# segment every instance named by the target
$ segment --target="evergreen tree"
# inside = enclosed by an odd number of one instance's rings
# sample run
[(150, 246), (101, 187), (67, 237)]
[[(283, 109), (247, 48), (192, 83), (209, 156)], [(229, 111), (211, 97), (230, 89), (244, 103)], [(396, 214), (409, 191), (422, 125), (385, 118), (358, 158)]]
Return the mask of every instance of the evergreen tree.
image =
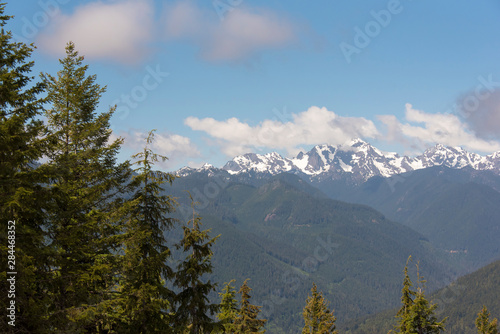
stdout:
[(234, 323), (238, 314), (239, 310), (236, 298), (236, 289), (231, 285), (236, 280), (231, 280), (230, 282), (226, 283), (221, 293), (219, 293), (221, 298), (220, 311), (217, 316), (221, 323), (224, 327), (224, 333), (234, 333)]
[(424, 289), (426, 281), (420, 276), (417, 263), (417, 270), (419, 285), (416, 291), (411, 290), (412, 283), (409, 277), (407, 268), (408, 261), (404, 271), (405, 274), (402, 293), (402, 307), (398, 313), (399, 323), (396, 329), (397, 333), (418, 334), (429, 334), (440, 333), (444, 331), (444, 325), (446, 318), (440, 321), (435, 317), (434, 312), (438, 306), (435, 304), (431, 304), (425, 297)]
[(478, 330), (478, 334), (497, 334), (499, 333), (498, 328), (497, 319), (495, 319), (490, 322), (489, 318), (490, 314), (485, 305), (483, 308), (478, 314), (478, 316), (475, 322), (476, 326)]
[[(0, 4), (0, 159), (0, 213), (2, 230), (0, 234), (0, 254), (5, 264), (0, 272), (1, 304), (4, 319), (0, 323), (0, 333), (44, 331), (48, 325), (45, 315), (45, 310), (50, 300), (46, 293), (46, 285), (49, 266), (45, 238), (45, 223), (44, 206), (48, 197), (46, 189), (43, 185), (47, 182), (46, 176), (41, 169), (36, 168), (39, 160), (43, 154), (46, 143), (43, 138), (44, 124), (38, 119), (42, 113), (43, 100), (39, 96), (44, 90), (43, 83), (33, 81), (34, 77), (30, 76), (34, 63), (29, 60), (35, 46), (14, 42), (10, 31), (6, 31), (4, 27), (12, 17), (4, 14), (6, 4)], [(4, 314), (12, 299), (7, 297), (7, 279), (14, 275), (16, 280), (15, 300), (16, 318), (9, 326), (7, 322), (12, 321)], [(7, 274), (7, 272), (17, 272), (17, 274)]]
[(401, 301), (402, 305), (397, 314), (399, 325), (396, 327), (397, 333), (406, 333), (410, 330), (408, 326), (411, 324), (407, 320), (410, 313), (411, 308), (414, 304), (413, 300), (416, 294), (416, 293), (412, 288), (413, 285), (409, 276), (408, 271), (408, 264), (411, 259), (411, 255), (407, 260), (406, 265), (404, 269), (404, 277), (403, 284)]
[(114, 109), (98, 114), (96, 110), (105, 88), (97, 84), (95, 75), (87, 75), (88, 65), (83, 65), (83, 57), (79, 56), (73, 43), (68, 43), (65, 58), (59, 61), (63, 68), (56, 75), (42, 74), (47, 90), (50, 107), (47, 111), (47, 138), (50, 142), (50, 150), (46, 152), (48, 161), (45, 165), (49, 171), (52, 201), (47, 209), (49, 224), (47, 228), (49, 245), (54, 251), (49, 293), (52, 300), (50, 319), (54, 332), (97, 332), (109, 329), (109, 322), (107, 305), (113, 294), (118, 266), (117, 252), (120, 242), (117, 236), (121, 231), (121, 224), (116, 218), (121, 196), (130, 177), (130, 167), (128, 162), (117, 165), (116, 159), (122, 140), (110, 141), (111, 132), (109, 122)]
[(321, 292), (317, 292), (317, 286), (313, 282), (313, 286), (311, 290), (312, 295), (308, 297), (303, 311), (303, 315), (305, 324), (301, 334), (335, 334), (339, 333), (335, 329), (335, 323), (336, 319), (332, 312), (328, 307), (328, 302), (324, 298)]
[(134, 164), (138, 166), (135, 170), (136, 174), (133, 178), (133, 186), (136, 190), (131, 199), (124, 204), (122, 214), (125, 218), (124, 251), (121, 280), (118, 288), (120, 293), (117, 301), (118, 307), (114, 309), (119, 323), (117, 327), (119, 333), (167, 333), (171, 332), (173, 292), (165, 286), (167, 279), (173, 278), (173, 270), (168, 264), (171, 254), (164, 236), (164, 232), (172, 228), (175, 222), (168, 214), (174, 211), (176, 204), (175, 200), (169, 196), (161, 194), (163, 183), (171, 184), (174, 179), (173, 174), (152, 170), (157, 161), (165, 161), (167, 158), (153, 152), (150, 146), (155, 138), (152, 130), (146, 140), (144, 151), (133, 156), (137, 160)]
[(190, 195), (192, 203), (193, 217), (189, 222), (187, 226), (183, 226), (183, 238), (176, 247), (181, 249), (188, 254), (185, 260), (178, 265), (175, 277), (174, 285), (182, 290), (176, 295), (176, 323), (177, 333), (185, 333), (196, 334), (209, 333), (221, 326), (210, 317), (217, 313), (219, 305), (209, 303), (208, 294), (215, 290), (216, 285), (209, 280), (204, 282), (201, 277), (212, 272), (211, 258), (213, 254), (211, 248), (218, 237), (210, 238), (209, 234), (210, 230), (200, 230), (201, 218), (195, 213), (193, 200)]
[(265, 329), (263, 328), (267, 320), (263, 319), (257, 319), (260, 312), (261, 306), (257, 306), (250, 304), (250, 291), (252, 290), (248, 285), (248, 278), (239, 289), (239, 294), (241, 294), (241, 298), (240, 309), (237, 317), (234, 323), (234, 333), (265, 333)]

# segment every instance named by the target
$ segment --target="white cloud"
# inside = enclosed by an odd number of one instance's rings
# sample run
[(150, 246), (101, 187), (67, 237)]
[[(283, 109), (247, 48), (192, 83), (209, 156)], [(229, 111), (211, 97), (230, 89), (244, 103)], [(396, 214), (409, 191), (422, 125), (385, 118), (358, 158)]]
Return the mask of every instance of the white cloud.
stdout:
[(413, 108), (411, 104), (406, 104), (406, 111), (405, 116), (408, 123), (401, 123), (394, 115), (384, 115), (378, 116), (379, 120), (387, 126), (387, 134), (386, 139), (389, 141), (396, 141), (410, 147), (423, 149), (427, 146), (437, 143), (449, 146), (461, 146), (470, 151), (489, 152), (500, 151), (500, 144), (498, 141), (482, 139), (475, 135), (456, 115), (450, 114), (430, 114)]
[(208, 13), (195, 6), (191, 1), (181, 1), (167, 8), (165, 16), (165, 29), (166, 37), (170, 39), (188, 39), (200, 48), (201, 55), (204, 59), (212, 61), (237, 61), (246, 59), (253, 56), (259, 52), (268, 49), (282, 48), (289, 45), (295, 41), (295, 29), (292, 23), (268, 10), (252, 10), (244, 6), (235, 7), (225, 15), (222, 21), (214, 13)]
[(78, 7), (72, 15), (66, 15), (60, 12), (55, 15), (48, 28), (39, 37), (37, 43), (41, 49), (49, 53), (61, 55), (67, 42), (73, 41), (80, 52), (88, 58), (115, 60), (128, 64), (140, 61), (147, 54), (148, 44), (152, 37), (153, 21), (153, 9), (152, 2), (148, 0), (142, 1), (129, 0), (109, 3), (95, 2)]
[(188, 117), (184, 123), (194, 130), (205, 132), (217, 141), (224, 153), (230, 157), (240, 154), (251, 152), (256, 148), (285, 149), (291, 155), (298, 153), (301, 145), (312, 145), (324, 143), (335, 145), (344, 143), (348, 140), (358, 137), (367, 138), (376, 138), (379, 134), (373, 122), (364, 118), (348, 117), (342, 117), (327, 109), (312, 106), (306, 111), (296, 114), (291, 114), (288, 121), (266, 120), (255, 126), (242, 122), (236, 118), (231, 118), (224, 121), (219, 121), (212, 118), (201, 119), (194, 117)]
[[(167, 160), (162, 166), (171, 166), (190, 158), (197, 158), (201, 155), (195, 144), (193, 144), (189, 138), (177, 134), (167, 133), (156, 133), (155, 131), (154, 141), (151, 146), (154, 152), (161, 155), (167, 156), (169, 160)], [(138, 153), (145, 147), (147, 134), (143, 132), (130, 130), (130, 131), (118, 133), (120, 137), (124, 138), (124, 147)]]

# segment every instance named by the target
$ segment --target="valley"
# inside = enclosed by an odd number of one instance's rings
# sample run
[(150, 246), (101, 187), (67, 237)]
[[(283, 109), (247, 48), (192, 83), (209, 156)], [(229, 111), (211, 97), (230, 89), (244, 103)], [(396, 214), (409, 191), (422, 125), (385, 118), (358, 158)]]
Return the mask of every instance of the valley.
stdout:
[[(381, 162), (382, 152), (359, 140), (347, 150), (339, 148), (326, 152), (324, 145), (316, 147), (306, 154), (299, 154), (297, 159), (282, 159), (276, 154), (261, 155), (251, 154), (235, 158), (220, 169), (209, 165), (196, 169), (181, 168), (176, 174), (182, 175), (169, 190), (181, 203), (181, 213), (188, 204), (185, 189), (191, 190), (194, 200), (200, 203), (199, 212), (214, 235), (221, 234), (215, 248), (214, 262), (217, 281), (222, 282), (236, 277), (238, 283), (249, 277), (253, 283), (256, 303), (263, 306), (263, 314), (269, 319), (270, 333), (298, 332), (303, 304), (310, 286), (314, 281), (330, 301), (340, 324), (351, 323), (356, 319), (395, 307), (399, 304), (402, 270), (409, 255), (419, 263), (421, 274), (426, 278), (428, 292), (442, 288), (460, 276), (473, 272), (499, 258), (500, 220), (500, 178), (497, 173), (498, 161), (492, 156), (480, 157), (455, 149), (438, 146), (418, 158), (398, 157)], [(297, 162), (301, 159), (306, 162), (300, 170)], [(383, 165), (395, 167), (389, 172)], [(396, 169), (395, 161), (401, 162)]]

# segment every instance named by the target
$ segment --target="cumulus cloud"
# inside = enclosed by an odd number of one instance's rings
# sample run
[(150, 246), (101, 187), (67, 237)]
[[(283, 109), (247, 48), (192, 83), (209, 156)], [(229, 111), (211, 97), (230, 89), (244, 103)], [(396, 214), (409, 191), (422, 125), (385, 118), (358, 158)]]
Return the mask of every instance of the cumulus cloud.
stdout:
[[(201, 154), (197, 147), (193, 144), (189, 138), (177, 134), (167, 133), (155, 133), (155, 139), (151, 147), (155, 152), (168, 157), (168, 160), (162, 165), (167, 167), (174, 165), (188, 158), (198, 158)], [(139, 152), (143, 149), (146, 142), (147, 133), (139, 131), (130, 130), (130, 131), (119, 132), (119, 136), (123, 138), (125, 148), (131, 149), (135, 152)]]
[(147, 47), (152, 37), (153, 25), (153, 4), (150, 0), (140, 1), (129, 0), (109, 3), (95, 2), (80, 6), (70, 16), (59, 12), (54, 16), (49, 26), (39, 37), (37, 43), (42, 50), (52, 54), (61, 55), (67, 42), (73, 41), (80, 52), (89, 58), (116, 60), (127, 64), (139, 62), (147, 53)]
[(164, 16), (166, 37), (170, 39), (187, 39), (199, 47), (201, 55), (204, 59), (211, 61), (240, 61), (251, 57), (264, 50), (269, 49), (281, 48), (289, 45), (295, 41), (295, 28), (291, 22), (268, 10), (252, 10), (242, 5), (232, 8), (221, 20), (213, 13), (209, 13), (197, 7), (190, 1), (180, 1), (172, 6), (168, 7)]
[(387, 128), (386, 140), (391, 141), (395, 141), (406, 145), (414, 149), (417, 148), (422, 149), (432, 144), (439, 143), (449, 146), (460, 146), (471, 151), (488, 152), (492, 152), (500, 150), (500, 142), (492, 140), (486, 140), (479, 137), (456, 115), (452, 114), (433, 114), (424, 112), (413, 108), (411, 104), (406, 104), (406, 110), (405, 117), (408, 123), (402, 123), (393, 115), (382, 115), (377, 117)]
[(232, 118), (222, 121), (211, 118), (204, 118), (188, 117), (185, 122), (191, 129), (204, 132), (216, 140), (225, 154), (231, 157), (240, 154), (251, 152), (257, 148), (284, 149), (291, 155), (298, 153), (301, 145), (313, 145), (323, 143), (328, 143), (333, 145), (342, 144), (355, 137), (370, 138), (376, 138), (379, 134), (372, 121), (359, 117), (342, 117), (327, 109), (312, 106), (306, 111), (296, 114), (290, 114), (289, 120), (282, 121), (278, 120), (265, 120), (254, 127), (236, 118)]

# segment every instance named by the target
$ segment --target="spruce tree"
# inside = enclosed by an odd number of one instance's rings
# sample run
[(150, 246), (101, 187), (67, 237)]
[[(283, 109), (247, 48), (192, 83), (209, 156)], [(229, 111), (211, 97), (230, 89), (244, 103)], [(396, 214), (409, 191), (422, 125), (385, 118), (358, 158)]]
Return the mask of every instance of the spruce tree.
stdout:
[(236, 298), (236, 289), (231, 285), (236, 280), (231, 280), (230, 282), (226, 283), (220, 294), (219, 292), (220, 298), (221, 296), (220, 310), (217, 316), (224, 328), (224, 333), (234, 333), (234, 323), (238, 314), (239, 310)]
[(303, 315), (305, 324), (302, 331), (302, 334), (335, 334), (339, 333), (335, 329), (335, 323), (336, 319), (332, 312), (328, 307), (328, 302), (324, 298), (321, 292), (317, 292), (317, 286), (313, 282), (313, 286), (311, 290), (311, 296), (308, 296), (303, 312)]
[(495, 319), (490, 322), (489, 318), (490, 314), (485, 305), (482, 309), (478, 314), (478, 316), (475, 322), (477, 330), (478, 330), (478, 334), (497, 334), (499, 333), (498, 328), (497, 319)]
[(116, 215), (120, 201), (130, 176), (130, 167), (128, 162), (117, 164), (116, 159), (122, 140), (110, 141), (111, 130), (109, 122), (114, 109), (101, 113), (97, 112), (99, 101), (105, 89), (96, 83), (96, 75), (87, 75), (88, 65), (83, 65), (83, 57), (79, 56), (73, 43), (67, 43), (66, 58), (59, 60), (62, 68), (56, 75), (42, 74), (47, 90), (50, 106), (46, 112), (47, 124), (47, 138), (50, 142), (50, 150), (46, 152), (47, 158), (46, 168), (49, 172), (52, 201), (47, 209), (48, 221), (47, 231), (50, 246), (55, 252), (50, 266), (52, 273), (49, 292), (52, 302), (49, 313), (54, 332), (84, 332), (109, 330), (109, 323), (107, 305), (112, 298), (118, 267), (117, 253), (120, 242), (117, 236), (121, 233), (121, 224)]
[(166, 280), (173, 279), (173, 270), (168, 264), (171, 254), (164, 233), (173, 227), (175, 220), (169, 214), (175, 210), (176, 204), (175, 200), (169, 196), (162, 194), (164, 184), (171, 184), (174, 179), (173, 174), (152, 170), (156, 162), (167, 160), (164, 156), (154, 153), (150, 147), (154, 140), (154, 134), (151, 130), (146, 140), (144, 151), (133, 156), (136, 166), (132, 184), (135, 189), (133, 196), (125, 203), (122, 209), (122, 215), (125, 219), (125, 232), (122, 237), (124, 248), (122, 262), (121, 279), (118, 287), (119, 293), (116, 303), (115, 313), (118, 321), (117, 332), (122, 333), (169, 333), (173, 330), (171, 324), (173, 311), (172, 307), (173, 293), (166, 285)]
[[(44, 210), (46, 201), (49, 197), (44, 185), (48, 181), (43, 171), (37, 167), (45, 149), (46, 142), (43, 138), (44, 128), (43, 122), (39, 118), (42, 113), (43, 100), (40, 96), (44, 90), (43, 83), (33, 81), (31, 74), (34, 63), (29, 60), (35, 46), (14, 42), (11, 31), (6, 31), (5, 27), (12, 17), (5, 14), (5, 4), (0, 4), (0, 166), (0, 213), (2, 230), (0, 234), (0, 255), (5, 264), (0, 273), (3, 319), (0, 323), (0, 333), (44, 331), (48, 328), (45, 310), (50, 300), (46, 293), (46, 285), (49, 266), (45, 236), (45, 220)], [(14, 276), (16, 281), (15, 299), (7, 298), (7, 279)], [(6, 316), (6, 310), (12, 300), (15, 300), (15, 322)], [(17, 273), (7, 275), (7, 271)]]
[(196, 334), (209, 333), (222, 326), (215, 322), (212, 317), (219, 310), (219, 305), (210, 303), (208, 296), (213, 291), (215, 291), (216, 285), (209, 280), (204, 281), (203, 276), (212, 272), (211, 258), (213, 254), (212, 247), (218, 237), (212, 238), (209, 236), (210, 230), (201, 230), (201, 219), (195, 212), (193, 199), (190, 195), (192, 203), (193, 217), (186, 226), (182, 226), (183, 232), (183, 237), (177, 246), (177, 248), (188, 254), (184, 260), (178, 265), (175, 277), (174, 286), (182, 290), (176, 295), (176, 310), (175, 325), (178, 333), (185, 333)]
[(402, 292), (402, 306), (397, 316), (399, 320), (399, 324), (396, 328), (396, 333), (419, 334), (435, 334), (444, 332), (444, 325), (446, 318), (440, 321), (435, 317), (434, 312), (438, 306), (436, 304), (432, 304), (426, 299), (424, 289), (426, 281), (420, 276), (418, 264), (417, 265), (417, 272), (419, 284), (416, 291), (411, 290), (412, 283), (408, 274), (407, 264), (404, 271), (405, 274)]
[(234, 323), (234, 333), (265, 333), (265, 329), (263, 328), (267, 320), (263, 319), (257, 319), (260, 312), (261, 306), (256, 306), (251, 304), (250, 301), (251, 298), (250, 293), (251, 289), (248, 285), (248, 278), (239, 289), (239, 293), (241, 296), (240, 309), (237, 317)]
[(398, 311), (396, 316), (398, 319), (398, 326), (396, 327), (397, 333), (406, 333), (409, 331), (409, 327), (410, 323), (408, 319), (413, 302), (416, 292), (412, 288), (413, 285), (409, 276), (408, 271), (408, 264), (411, 259), (411, 255), (407, 260), (406, 265), (404, 269), (404, 275), (402, 293), (401, 301), (402, 305)]

